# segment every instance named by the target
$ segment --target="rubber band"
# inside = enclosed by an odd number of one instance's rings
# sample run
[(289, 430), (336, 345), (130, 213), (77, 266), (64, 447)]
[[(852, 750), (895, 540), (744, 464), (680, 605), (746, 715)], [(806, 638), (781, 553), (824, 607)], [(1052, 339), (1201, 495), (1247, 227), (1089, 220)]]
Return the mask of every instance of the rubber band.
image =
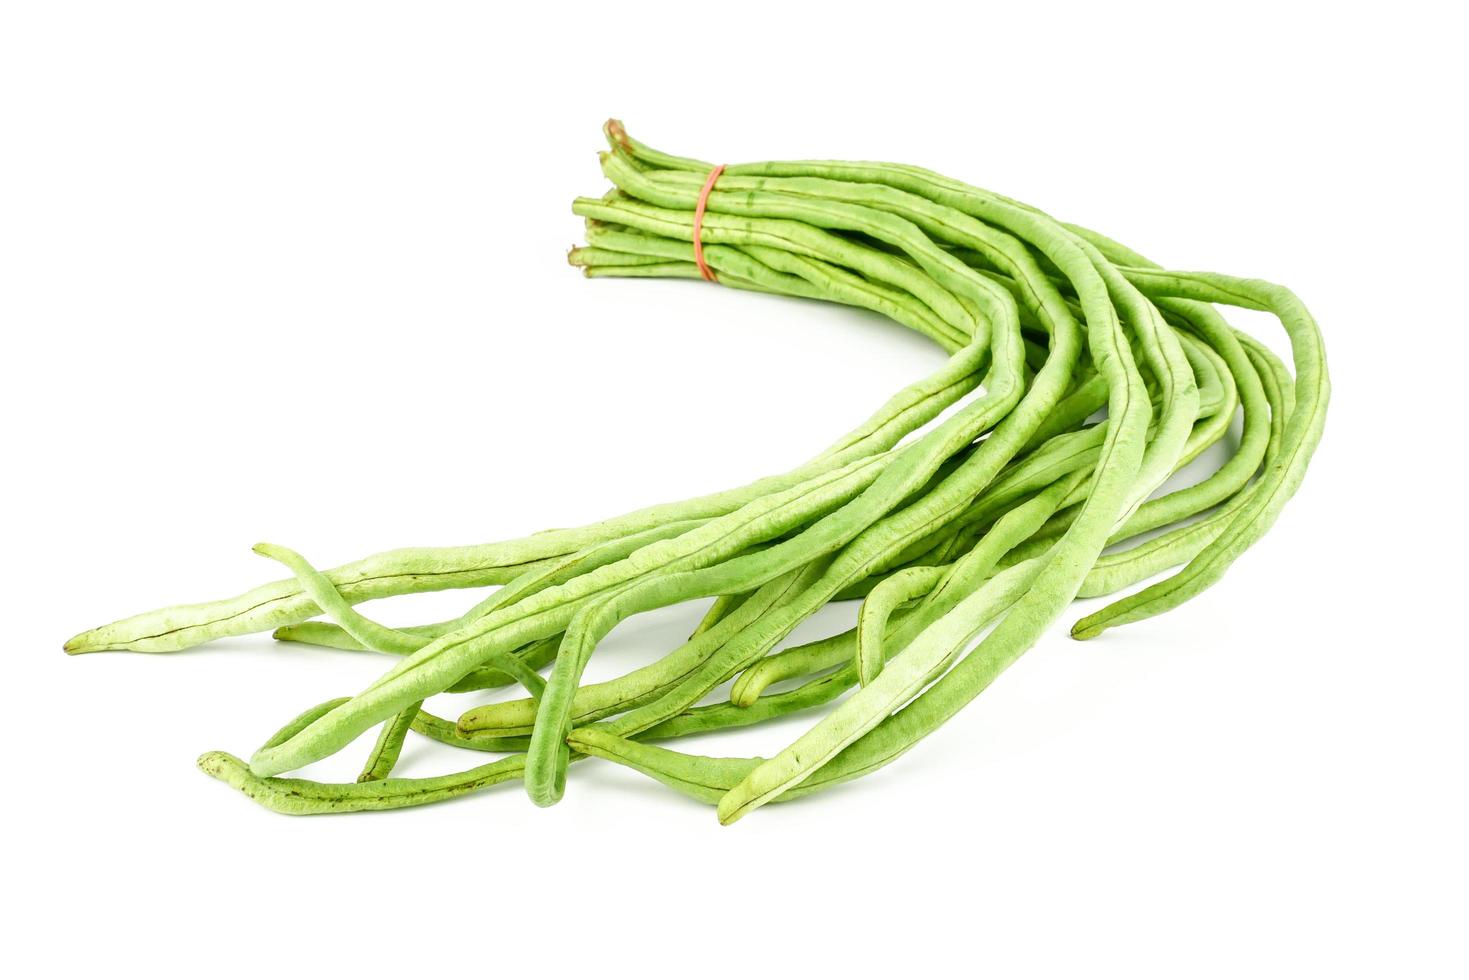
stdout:
[(717, 283), (717, 278), (704, 259), (702, 237), (702, 228), (708, 197), (715, 183), (725, 168), (724, 163), (712, 168), (700, 192), (695, 211), (693, 226), (693, 243), (695, 260), (704, 279)]

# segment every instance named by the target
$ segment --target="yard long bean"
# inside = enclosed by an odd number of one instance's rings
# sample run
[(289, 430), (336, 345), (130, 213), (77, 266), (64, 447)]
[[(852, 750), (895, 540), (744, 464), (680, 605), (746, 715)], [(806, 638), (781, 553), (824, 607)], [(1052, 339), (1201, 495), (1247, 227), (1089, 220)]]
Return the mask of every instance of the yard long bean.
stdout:
[[(613, 189), (572, 203), (588, 242), (566, 256), (590, 278), (714, 278), (727, 287), (869, 309), (931, 340), (946, 354), (941, 367), (882, 402), (868, 418), (796, 468), (733, 488), (588, 524), (485, 545), (394, 550), (322, 571), (288, 548), (256, 546), (293, 574), (226, 600), (163, 608), (84, 632), (65, 643), (67, 652), (180, 650), (226, 636), (262, 631), (299, 644), (391, 654), (389, 669), (359, 694), (321, 702), (282, 726), (246, 761), (221, 751), (202, 755), (199, 767), (275, 811), (296, 814), (392, 809), (448, 799), (515, 781), (541, 806), (562, 798), (570, 762), (590, 756), (629, 767), (716, 808), (721, 822), (870, 773), (902, 755), (986, 688), (1079, 597), (1111, 595), (1177, 570), (1079, 620), (1070, 631), (1078, 640), (1173, 609), (1211, 586), (1268, 531), (1300, 484), (1324, 427), (1330, 387), (1321, 332), (1299, 298), (1277, 284), (1213, 273), (1169, 271), (1114, 240), (1011, 199), (914, 166), (879, 162), (781, 161), (728, 165), (708, 184), (713, 164), (660, 151), (634, 139), (615, 119), (605, 126), (601, 169)], [(630, 615), (694, 600), (709, 602), (684, 642), (646, 665), (609, 680), (586, 682), (583, 672), (609, 632)], [(705, 757), (665, 744), (688, 736), (814, 714), (809, 730), (770, 758)], [(395, 629), (367, 617), (357, 606), (389, 595), (498, 586), (454, 620)], [(405, 778), (394, 774), (406, 738), (412, 735), (503, 758), (451, 775)], [(373, 726), (382, 726), (357, 783), (320, 783), (284, 775), (339, 751)], [(1293, 373), (1264, 345), (1230, 325), (1221, 306), (1273, 313), (1290, 343)], [(829, 603), (862, 600), (854, 629), (787, 647), (792, 632)], [(529, 696), (492, 700), (447, 721), (426, 706), (437, 694), (499, 688), (515, 682)], [(1182, 486), (1168, 481), (1207, 451), (1221, 459), (1204, 478)]]

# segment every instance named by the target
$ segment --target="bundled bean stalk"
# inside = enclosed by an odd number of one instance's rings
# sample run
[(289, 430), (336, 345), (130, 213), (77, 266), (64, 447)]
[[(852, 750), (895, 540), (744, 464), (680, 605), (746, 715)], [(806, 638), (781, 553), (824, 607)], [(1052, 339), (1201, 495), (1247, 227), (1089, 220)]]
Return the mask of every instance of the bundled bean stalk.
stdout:
[[(835, 302), (877, 311), (933, 340), (949, 354), (942, 368), (893, 395), (869, 418), (798, 468), (735, 489), (622, 515), (599, 523), (486, 545), (392, 551), (322, 572), (285, 547), (257, 546), (291, 574), (233, 599), (148, 612), (74, 637), (66, 650), (174, 651), (225, 636), (272, 629), (280, 640), (401, 655), (384, 675), (360, 693), (312, 707), (276, 733), (247, 762), (221, 751), (203, 755), (200, 767), (271, 809), (294, 814), (383, 809), (429, 803), (517, 779), (540, 806), (561, 798), (569, 763), (589, 755), (625, 764), (716, 808), (726, 824), (768, 802), (794, 798), (880, 769), (944, 723), (1029, 648), (1075, 597), (1120, 593), (1171, 568), (1179, 570), (1077, 621), (1071, 635), (1081, 639), (1173, 609), (1212, 584), (1269, 528), (1299, 483), (1322, 432), (1329, 388), (1321, 338), (1311, 315), (1286, 288), (1258, 280), (1165, 270), (1110, 239), (1000, 196), (910, 165), (806, 160), (727, 166), (707, 190), (712, 164), (654, 151), (610, 121), (601, 165), (614, 190), (574, 201), (588, 240), (569, 257), (591, 277), (700, 277), (695, 228), (709, 274), (725, 286)], [(587, 660), (614, 625), (637, 613), (702, 597), (714, 600), (689, 640), (656, 662), (607, 682), (582, 683)], [(830, 709), (774, 758), (708, 758), (668, 747), (677, 737), (758, 723), (825, 705)], [(501, 585), (457, 620), (396, 630), (363, 617), (355, 604), (393, 594)], [(499, 757), (463, 772), (423, 779), (390, 775), (408, 732)], [(334, 753), (376, 725), (380, 733), (356, 784), (326, 784), (281, 775)], [(1295, 370), (1222, 318), (1219, 305), (1269, 311), (1288, 333)], [(830, 602), (861, 599), (857, 627), (814, 643), (779, 649), (798, 624)], [(423, 709), (435, 693), (522, 686), (525, 697), (494, 700), (449, 722)], [(1240, 436), (1226, 462), (1200, 483), (1159, 494), (1170, 475), (1225, 438), (1241, 416)]]

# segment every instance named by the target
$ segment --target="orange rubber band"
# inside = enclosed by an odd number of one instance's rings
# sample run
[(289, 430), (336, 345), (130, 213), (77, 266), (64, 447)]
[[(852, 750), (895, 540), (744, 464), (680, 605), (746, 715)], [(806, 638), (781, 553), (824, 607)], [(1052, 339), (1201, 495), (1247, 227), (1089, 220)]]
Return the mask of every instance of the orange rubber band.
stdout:
[(693, 243), (695, 260), (704, 279), (711, 282), (718, 282), (717, 278), (704, 259), (702, 237), (702, 228), (708, 197), (715, 183), (725, 168), (724, 163), (712, 168), (701, 190), (696, 206), (693, 227)]

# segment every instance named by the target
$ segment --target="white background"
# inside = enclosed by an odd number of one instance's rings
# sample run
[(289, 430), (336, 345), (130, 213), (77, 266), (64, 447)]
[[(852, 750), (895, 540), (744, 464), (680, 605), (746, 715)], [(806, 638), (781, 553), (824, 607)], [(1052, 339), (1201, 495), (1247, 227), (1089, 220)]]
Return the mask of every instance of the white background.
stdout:
[[(157, 976), (332, 972), (518, 975), (525, 970), (758, 975), (838, 966), (995, 976), (1464, 976), (1466, 959), (1465, 652), (1460, 390), (1465, 351), (1462, 54), (1428, 4), (1392, 3), (1373, 16), (1281, 4), (1198, 7), (903, 5), (809, 13), (797, 5), (15, 4), (0, 17), (0, 322), (4, 322), (6, 705), (3, 955), (30, 975), (145, 965)], [(578, 765), (562, 804), (539, 811), (514, 785), (421, 811), (297, 819), (270, 814), (192, 768), (211, 747), (244, 754), (301, 707), (366, 686), (384, 662), (243, 638), (176, 655), (62, 656), (60, 642), (76, 630), (165, 603), (226, 596), (280, 572), (248, 547), (276, 540), (327, 567), (389, 546), (486, 542), (736, 484), (798, 463), (941, 358), (928, 343), (874, 317), (683, 282), (583, 281), (561, 259), (580, 232), (569, 199), (601, 192), (599, 123), (612, 113), (654, 146), (709, 159), (872, 158), (918, 162), (1105, 231), (1166, 264), (1278, 279), (1308, 301), (1326, 333), (1336, 392), (1326, 436), (1305, 484), (1272, 533), (1213, 590), (1174, 613), (1080, 645), (1061, 626), (943, 731), (873, 778), (720, 828), (711, 810), (608, 763)], [(692, 606), (621, 627), (590, 672), (605, 678), (666, 651), (699, 612)], [(708, 754), (774, 753), (804, 722), (696, 744)], [(389, 622), (431, 621), (470, 602), (452, 593), (374, 606)], [(468, 764), (414, 740), (408, 774)], [(350, 779), (365, 744), (309, 774)], [(1238, 319), (1283, 350), (1270, 321)]]

